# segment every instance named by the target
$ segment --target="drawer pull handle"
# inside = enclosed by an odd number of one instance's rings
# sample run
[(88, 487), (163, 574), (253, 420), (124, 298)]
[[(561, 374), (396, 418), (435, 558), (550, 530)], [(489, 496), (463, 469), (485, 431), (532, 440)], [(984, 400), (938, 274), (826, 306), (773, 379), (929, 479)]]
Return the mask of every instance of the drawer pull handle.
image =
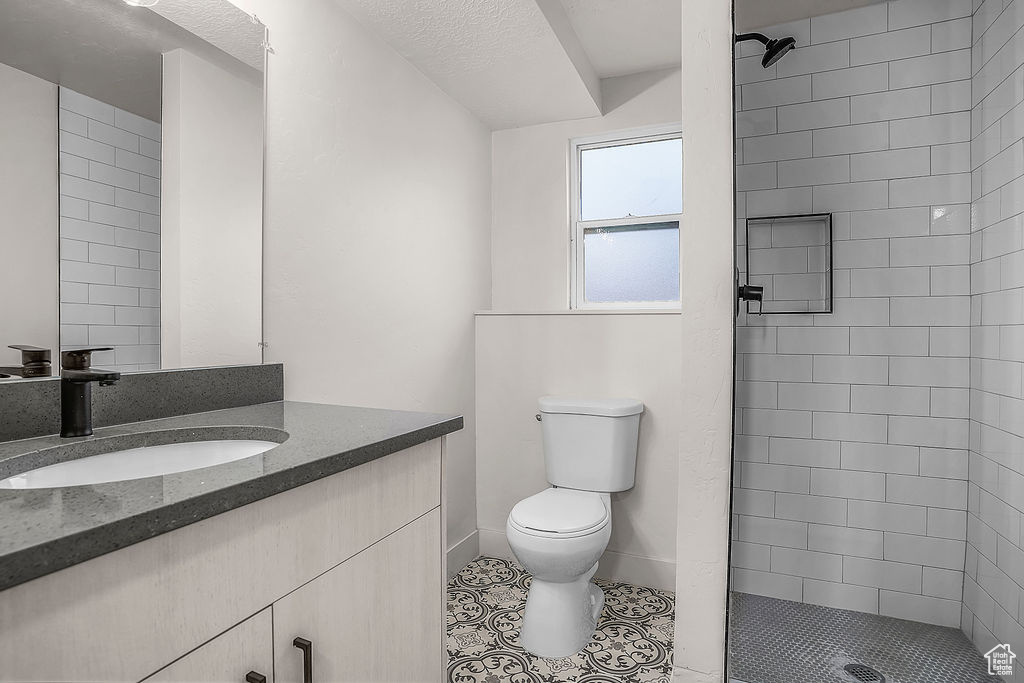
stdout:
[(254, 671), (251, 671), (246, 674), (245, 681), (247, 683), (266, 683), (267, 679), (266, 676)]
[(310, 640), (300, 637), (296, 637), (293, 641), (293, 646), (301, 650), (303, 657), (303, 683), (312, 683), (313, 679), (312, 674), (312, 644)]

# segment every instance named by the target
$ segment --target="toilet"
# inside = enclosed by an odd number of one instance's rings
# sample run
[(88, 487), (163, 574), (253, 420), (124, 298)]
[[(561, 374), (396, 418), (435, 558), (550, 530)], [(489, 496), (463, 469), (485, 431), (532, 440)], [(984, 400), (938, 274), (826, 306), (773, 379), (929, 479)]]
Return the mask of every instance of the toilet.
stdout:
[(603, 591), (591, 582), (611, 535), (611, 493), (631, 489), (634, 484), (639, 422), (644, 405), (636, 399), (594, 399), (550, 396), (539, 398), (539, 405), (547, 480), (553, 486), (518, 502), (512, 509), (507, 520), (506, 533), (509, 546), (521, 565), (532, 575), (519, 642), (528, 652), (547, 658), (567, 657), (580, 651), (591, 638), (604, 603)]

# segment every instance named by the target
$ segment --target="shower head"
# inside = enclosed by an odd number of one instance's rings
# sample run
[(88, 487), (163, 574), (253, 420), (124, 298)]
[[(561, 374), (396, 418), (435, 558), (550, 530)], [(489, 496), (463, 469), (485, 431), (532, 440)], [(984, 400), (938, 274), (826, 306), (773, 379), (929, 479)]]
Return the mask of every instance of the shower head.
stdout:
[(766, 46), (765, 54), (762, 60), (762, 67), (767, 68), (779, 61), (783, 56), (796, 46), (795, 38), (791, 37), (770, 40)]
[(735, 40), (737, 43), (749, 40), (757, 40), (765, 45), (765, 53), (762, 59), (762, 64), (763, 68), (768, 68), (777, 62), (787, 53), (796, 46), (796, 40), (792, 37), (787, 37), (776, 39), (772, 39), (760, 33), (744, 33), (736, 36)]

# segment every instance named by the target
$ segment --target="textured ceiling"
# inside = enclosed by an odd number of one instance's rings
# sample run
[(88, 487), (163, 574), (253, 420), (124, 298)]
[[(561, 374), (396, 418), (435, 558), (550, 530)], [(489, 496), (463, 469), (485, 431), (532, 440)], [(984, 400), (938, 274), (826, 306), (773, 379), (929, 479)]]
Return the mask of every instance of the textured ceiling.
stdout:
[[(160, 120), (162, 53), (177, 48), (184, 48), (228, 70), (259, 82), (259, 73), (172, 22), (147, 9), (130, 7), (118, 0), (0, 0), (0, 62), (153, 120)], [(226, 0), (185, 0), (210, 5), (225, 4), (234, 9)], [(242, 13), (245, 29), (251, 31), (251, 21)]]
[(736, 0), (735, 7), (736, 32), (744, 32), (810, 17), (834, 13), (879, 2), (885, 0)]
[(161, 0), (152, 10), (186, 30), (258, 71), (263, 72), (265, 52), (263, 46), (265, 27), (252, 19), (243, 11), (227, 0)]
[(598, 79), (580, 47), (558, 0), (387, 0), (336, 0), (449, 94), (493, 128), (506, 128), (548, 121), (597, 116), (600, 112)]
[(594, 68), (601, 78), (631, 74), (680, 65), (681, 53), (681, 0), (560, 0)]
[[(679, 66), (681, 53), (682, 0), (335, 0), (443, 89), (490, 126), (497, 129), (600, 115), (600, 79)], [(736, 0), (736, 30), (744, 31), (867, 5), (882, 0)]]

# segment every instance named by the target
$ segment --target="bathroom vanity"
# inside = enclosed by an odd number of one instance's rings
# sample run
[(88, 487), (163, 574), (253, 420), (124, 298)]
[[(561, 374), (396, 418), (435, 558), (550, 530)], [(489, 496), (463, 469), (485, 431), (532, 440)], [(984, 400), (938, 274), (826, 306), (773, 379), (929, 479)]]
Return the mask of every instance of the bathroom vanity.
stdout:
[[(443, 644), (442, 462), (443, 436), (462, 427), (461, 417), (276, 401), (102, 428), (84, 444), (136, 435), (177, 433), (184, 439), (203, 438), (204, 431), (253, 428), (288, 437), (278, 446), (256, 456), (211, 467), (141, 479), (53, 489), (0, 489), (0, 681), (264, 681), (431, 681), (441, 675)], [(19, 457), (37, 467), (62, 439), (51, 436), (0, 443), (0, 472), (6, 476)]]

